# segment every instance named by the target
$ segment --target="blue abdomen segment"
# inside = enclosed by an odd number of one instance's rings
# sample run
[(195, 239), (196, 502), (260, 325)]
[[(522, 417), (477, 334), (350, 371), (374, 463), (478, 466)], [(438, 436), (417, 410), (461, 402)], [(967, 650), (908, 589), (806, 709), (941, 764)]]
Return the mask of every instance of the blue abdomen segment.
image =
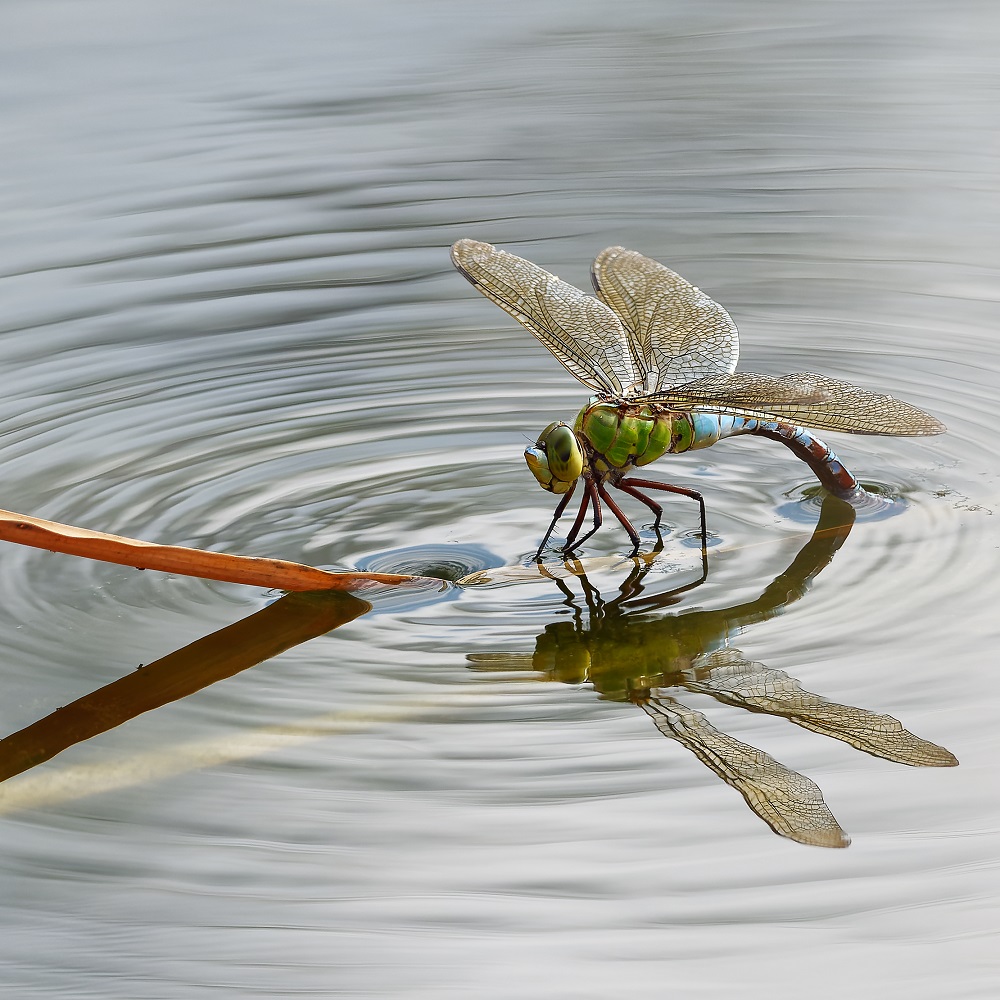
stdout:
[(722, 438), (741, 433), (751, 432), (743, 426), (748, 422), (743, 418), (723, 413), (717, 413), (693, 411), (690, 415), (693, 428), (693, 438), (689, 448), (693, 450), (708, 447), (715, 443)]
[(859, 482), (841, 462), (833, 450), (805, 428), (777, 421), (745, 417), (719, 412), (695, 412), (691, 413), (694, 431), (691, 449), (708, 447), (722, 438), (743, 434), (757, 434), (783, 443), (799, 458), (808, 465), (824, 487), (831, 493), (844, 499), (855, 498), (862, 489)]

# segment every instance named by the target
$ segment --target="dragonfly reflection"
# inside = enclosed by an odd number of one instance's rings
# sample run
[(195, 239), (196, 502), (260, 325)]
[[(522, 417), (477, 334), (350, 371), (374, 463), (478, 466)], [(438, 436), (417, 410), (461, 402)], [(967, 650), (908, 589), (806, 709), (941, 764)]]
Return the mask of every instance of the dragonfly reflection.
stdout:
[(673, 692), (704, 694), (722, 703), (783, 718), (799, 726), (842, 741), (866, 753), (911, 766), (954, 766), (959, 762), (948, 750), (913, 735), (893, 717), (830, 701), (804, 689), (794, 677), (750, 659), (727, 643), (730, 635), (775, 616), (805, 593), (814, 577), (828, 563), (851, 529), (855, 513), (848, 503), (828, 495), (814, 534), (789, 566), (755, 600), (719, 610), (693, 610), (670, 616), (650, 617), (649, 613), (675, 602), (679, 591), (644, 597), (643, 578), (650, 565), (638, 563), (615, 599), (604, 601), (584, 575), (581, 579), (587, 615), (564, 580), (555, 580), (576, 612), (574, 619), (552, 623), (536, 639), (535, 652), (470, 654), (469, 658), (479, 670), (530, 670), (548, 679), (573, 684), (588, 682), (606, 699), (632, 702), (649, 715), (660, 733), (681, 743), (725, 782), (740, 792), (751, 809), (779, 834), (805, 844), (844, 848), (851, 841), (828, 807), (817, 784), (763, 752), (716, 729), (702, 713), (686, 706)]

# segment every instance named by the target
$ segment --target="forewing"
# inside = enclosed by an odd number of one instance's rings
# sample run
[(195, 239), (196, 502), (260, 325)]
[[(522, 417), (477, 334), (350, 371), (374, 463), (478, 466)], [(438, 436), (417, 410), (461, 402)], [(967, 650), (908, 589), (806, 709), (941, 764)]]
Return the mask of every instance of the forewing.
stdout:
[(845, 382), (814, 373), (793, 373), (778, 377), (750, 372), (740, 372), (735, 374), (709, 376), (642, 397), (677, 409), (711, 408), (764, 419), (770, 417), (811, 428), (861, 434), (905, 436), (922, 436), (938, 434), (947, 430), (941, 422), (918, 408), (888, 395), (876, 393)]
[(690, 690), (710, 695), (720, 701), (750, 710), (783, 717), (804, 728), (842, 741), (866, 753), (911, 766), (954, 766), (959, 762), (947, 749), (913, 735), (893, 717), (834, 702), (802, 689), (799, 682), (782, 671), (746, 659), (738, 649), (725, 649), (698, 658), (694, 681), (684, 685)]
[(728, 313), (705, 293), (662, 264), (637, 252), (619, 246), (603, 250), (593, 262), (592, 278), (599, 297), (617, 313), (629, 337), (637, 365), (645, 379), (647, 392), (714, 374), (729, 374), (735, 370), (739, 352), (738, 329)]
[(664, 735), (678, 740), (724, 781), (739, 791), (751, 809), (777, 833), (799, 842), (823, 847), (846, 847), (850, 840), (829, 809), (818, 786), (807, 777), (789, 769), (768, 755), (717, 730), (709, 724), (703, 715), (670, 698), (657, 697), (639, 703)]
[(464, 239), (454, 244), (451, 253), (456, 268), (484, 295), (507, 312), (527, 329), (580, 381), (595, 391), (619, 396), (640, 380), (620, 320), (608, 306), (529, 261), (485, 243)]

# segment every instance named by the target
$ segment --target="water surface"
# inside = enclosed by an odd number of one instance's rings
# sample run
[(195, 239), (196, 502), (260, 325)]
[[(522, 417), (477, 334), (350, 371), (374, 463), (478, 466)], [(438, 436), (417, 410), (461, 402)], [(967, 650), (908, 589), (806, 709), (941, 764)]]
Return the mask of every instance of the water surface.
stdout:
[[(829, 436), (855, 474), (906, 501), (895, 518), (862, 518), (774, 614), (718, 640), (834, 702), (897, 718), (908, 731), (957, 755), (960, 767), (910, 768), (702, 693), (673, 692), (718, 730), (810, 778), (853, 843), (846, 851), (805, 847), (777, 836), (677, 740), (667, 740), (626, 696), (629, 675), (517, 669), (563, 624), (598, 634), (580, 582), (541, 579), (370, 596), (372, 612), (76, 746), (0, 786), (0, 979), (12, 997), (298, 996), (555, 997), (766, 996), (989, 997), (995, 992), (998, 867), (996, 672), (997, 447), (991, 422), (998, 379), (997, 21), (989, 4), (682, 4), (509, 3), (488, 11), (456, 3), (140, 5), (91, 0), (75, 5), (10, 4), (0, 42), (7, 154), (0, 172), (4, 503), (8, 509), (141, 538), (346, 568), (413, 567), (449, 577), (524, 563), (544, 531), (553, 505), (528, 475), (520, 451), (552, 419), (572, 417), (587, 395), (532, 339), (452, 271), (446, 248), (461, 236), (501, 244), (582, 285), (597, 251), (621, 243), (664, 261), (725, 305), (741, 327), (743, 369), (820, 372), (899, 395), (945, 420), (950, 434), (928, 440)], [(0, 575), (4, 734), (16, 732), (135, 670), (271, 606), (276, 594), (98, 564), (6, 545)], [(647, 643), (660, 653), (694, 617), (754, 604), (797, 563), (821, 514), (807, 469), (776, 444), (739, 440), (659, 463), (657, 474), (705, 492), (713, 541), (701, 585), (694, 504), (669, 501), (664, 552), (642, 580)], [(611, 602), (631, 567), (604, 563), (590, 581)], [(609, 526), (587, 548), (594, 559), (626, 552), (625, 533)], [(486, 653), (507, 653), (506, 669), (481, 669)]]

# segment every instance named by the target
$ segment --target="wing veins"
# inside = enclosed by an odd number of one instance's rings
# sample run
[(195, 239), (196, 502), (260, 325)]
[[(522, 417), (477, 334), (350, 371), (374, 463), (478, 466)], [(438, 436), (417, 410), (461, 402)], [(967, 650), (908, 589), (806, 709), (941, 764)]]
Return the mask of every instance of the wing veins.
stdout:
[(625, 331), (617, 314), (604, 303), (528, 261), (484, 243), (465, 239), (452, 246), (452, 258), (455, 265), (474, 287), (528, 329), (573, 376), (594, 391), (620, 396), (638, 380)]
[(690, 709), (671, 698), (658, 697), (638, 702), (661, 733), (680, 742), (720, 778), (741, 794), (749, 807), (777, 833), (802, 843), (828, 847), (847, 847), (849, 838), (829, 809), (818, 786), (807, 777), (791, 770), (762, 751), (736, 740), (711, 726), (702, 713)]
[(698, 408), (720, 410), (753, 419), (776, 420), (820, 429), (860, 434), (900, 436), (923, 436), (942, 433), (946, 428), (935, 418), (909, 403), (839, 380), (814, 373), (792, 373), (779, 377), (752, 372), (740, 372), (729, 375), (710, 376), (643, 396), (643, 400), (686, 410)]
[(730, 648), (704, 655), (698, 659), (694, 679), (686, 684), (687, 689), (708, 695), (723, 703), (783, 718), (803, 728), (841, 741), (863, 752), (909, 766), (956, 766), (957, 760), (949, 751), (910, 732), (894, 717), (831, 701), (802, 688), (798, 681), (784, 672), (745, 658), (739, 650)]
[(707, 375), (732, 373), (735, 369), (739, 350), (738, 332), (735, 324), (724, 308), (695, 286), (657, 261), (621, 247), (608, 247), (596, 257), (592, 270), (592, 279), (599, 297), (617, 313), (628, 333), (630, 346), (644, 377), (651, 371), (657, 372), (655, 388), (660, 389)]

